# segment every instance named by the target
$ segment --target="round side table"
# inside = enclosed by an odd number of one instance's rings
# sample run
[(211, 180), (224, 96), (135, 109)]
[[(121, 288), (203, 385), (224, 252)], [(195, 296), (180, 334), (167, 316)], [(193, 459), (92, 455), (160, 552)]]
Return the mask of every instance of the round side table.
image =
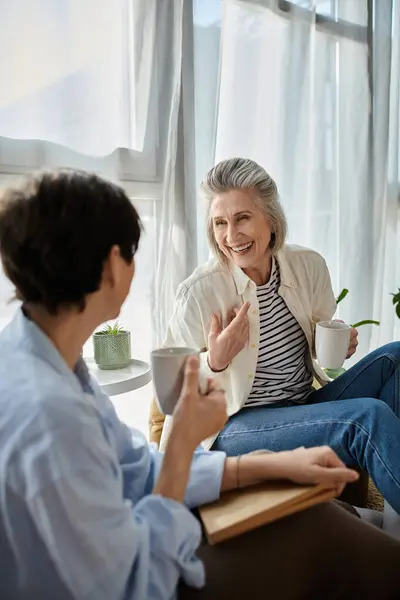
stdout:
[(93, 358), (89, 358), (83, 357), (92, 375), (96, 380), (104, 392), (109, 396), (114, 396), (139, 389), (151, 381), (151, 372), (149, 364), (140, 360), (132, 359), (129, 366), (121, 369), (111, 370), (102, 370), (98, 368)]

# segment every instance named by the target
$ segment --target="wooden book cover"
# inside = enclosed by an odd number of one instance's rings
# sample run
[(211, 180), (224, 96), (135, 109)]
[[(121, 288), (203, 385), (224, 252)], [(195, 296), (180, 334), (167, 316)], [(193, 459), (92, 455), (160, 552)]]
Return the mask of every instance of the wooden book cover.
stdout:
[(280, 481), (272, 481), (222, 494), (220, 499), (214, 503), (206, 505), (200, 508), (200, 513), (209, 542), (215, 544), (289, 515), (306, 509), (314, 505), (328, 501), (335, 497), (336, 491), (323, 485), (298, 485), (290, 482)]

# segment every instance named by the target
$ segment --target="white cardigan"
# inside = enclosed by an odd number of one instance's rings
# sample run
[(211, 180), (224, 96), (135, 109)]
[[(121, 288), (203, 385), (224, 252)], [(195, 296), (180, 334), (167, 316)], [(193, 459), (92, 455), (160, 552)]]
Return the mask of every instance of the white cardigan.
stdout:
[[(226, 393), (229, 417), (238, 412), (244, 405), (251, 390), (256, 369), (259, 346), (259, 309), (255, 283), (239, 268), (233, 265), (225, 268), (214, 258), (199, 267), (179, 286), (176, 297), (173, 315), (170, 321), (164, 346), (186, 346), (201, 350), (201, 369), (205, 376), (215, 378)], [(289, 309), (300, 325), (307, 339), (309, 350), (308, 361), (314, 375), (322, 385), (328, 380), (325, 374), (312, 359), (314, 355), (314, 338), (316, 321), (331, 320), (336, 310), (336, 303), (327, 266), (323, 258), (315, 251), (298, 246), (286, 245), (276, 256), (280, 270), (281, 284), (278, 292), (285, 301)], [(249, 342), (222, 373), (214, 373), (209, 369), (207, 359), (207, 343), (211, 312), (220, 315), (223, 325), (227, 324), (228, 315), (234, 307), (239, 307), (247, 300), (250, 304), (248, 316), (250, 324), (250, 335)], [(170, 424), (166, 418), (161, 446), (165, 443)], [(210, 448), (217, 436), (216, 435), (202, 442), (205, 448)]]

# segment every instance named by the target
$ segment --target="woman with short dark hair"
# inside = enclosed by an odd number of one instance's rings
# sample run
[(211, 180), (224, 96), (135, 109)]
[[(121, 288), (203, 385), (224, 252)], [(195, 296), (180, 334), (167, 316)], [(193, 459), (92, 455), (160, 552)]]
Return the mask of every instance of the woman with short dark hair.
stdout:
[(216, 499), (222, 491), (268, 479), (285, 478), (301, 483), (329, 482), (340, 493), (346, 483), (357, 478), (328, 447), (228, 458), (224, 453), (197, 450), (200, 441), (223, 427), (227, 417), (225, 395), (211, 380), (205, 395), (200, 395), (197, 359), (191, 358), (186, 365), (185, 379), (165, 454), (149, 447), (142, 435), (120, 424), (112, 405), (89, 374), (79, 351), (99, 324), (117, 317), (130, 289), (141, 230), (138, 214), (123, 190), (92, 175), (67, 171), (40, 175), (29, 180), (23, 187), (10, 189), (2, 200), (0, 212), (0, 255), (4, 270), (14, 285), (22, 306), (11, 323), (0, 335), (0, 531), (1, 599), (14, 600), (142, 600), (242, 598), (247, 594), (252, 598), (333, 598), (396, 599), (399, 595), (398, 570), (400, 543), (332, 504), (317, 507), (211, 548), (201, 541), (201, 526), (190, 509)]

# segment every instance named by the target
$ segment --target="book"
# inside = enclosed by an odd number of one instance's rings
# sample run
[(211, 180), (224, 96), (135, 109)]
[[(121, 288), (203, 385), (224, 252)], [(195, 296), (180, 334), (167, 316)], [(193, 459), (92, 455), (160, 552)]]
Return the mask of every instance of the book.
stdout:
[(306, 509), (317, 504), (329, 501), (336, 496), (336, 490), (323, 484), (315, 485), (300, 485), (285, 481), (269, 481), (263, 483), (233, 491), (223, 493), (218, 501), (200, 507), (199, 511), (209, 543), (214, 544), (218, 543), (292, 514)]

